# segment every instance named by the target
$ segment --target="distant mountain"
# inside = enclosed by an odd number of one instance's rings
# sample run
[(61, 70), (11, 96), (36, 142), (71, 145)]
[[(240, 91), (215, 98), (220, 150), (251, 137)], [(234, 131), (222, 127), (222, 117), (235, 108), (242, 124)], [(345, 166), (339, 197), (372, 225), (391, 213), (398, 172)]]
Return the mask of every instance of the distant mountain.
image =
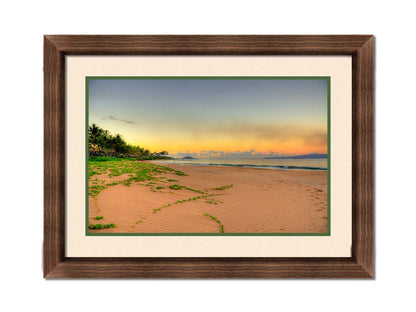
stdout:
[(279, 156), (265, 157), (262, 159), (327, 159), (327, 154), (324, 154), (312, 153), (310, 154), (301, 155), (291, 156)]
[(191, 156), (186, 156), (180, 159), (187, 160), (194, 159), (196, 159)]

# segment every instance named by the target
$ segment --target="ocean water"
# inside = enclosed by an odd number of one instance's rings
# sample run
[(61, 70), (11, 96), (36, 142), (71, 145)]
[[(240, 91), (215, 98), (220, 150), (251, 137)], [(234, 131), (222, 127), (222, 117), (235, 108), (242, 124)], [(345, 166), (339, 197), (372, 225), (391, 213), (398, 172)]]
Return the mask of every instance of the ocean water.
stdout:
[(265, 159), (262, 157), (253, 157), (204, 157), (192, 159), (183, 159), (161, 160), (153, 161), (162, 164), (185, 164), (190, 165), (213, 166), (227, 166), (246, 167), (270, 169), (291, 170), (289, 169), (306, 170), (327, 170), (327, 159)]

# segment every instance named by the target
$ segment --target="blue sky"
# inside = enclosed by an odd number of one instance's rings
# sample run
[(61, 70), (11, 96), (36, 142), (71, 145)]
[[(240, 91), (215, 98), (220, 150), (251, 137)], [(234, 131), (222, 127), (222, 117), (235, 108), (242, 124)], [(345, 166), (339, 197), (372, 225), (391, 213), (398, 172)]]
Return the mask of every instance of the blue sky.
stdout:
[(254, 150), (254, 153), (297, 154), (312, 152), (326, 152), (327, 102), (327, 83), (325, 79), (286, 80), (276, 79), (91, 79), (89, 83), (89, 124), (94, 123), (112, 132), (121, 134), (129, 143), (139, 145), (154, 150), (168, 150), (172, 155), (180, 151), (200, 154), (204, 151), (241, 152)]

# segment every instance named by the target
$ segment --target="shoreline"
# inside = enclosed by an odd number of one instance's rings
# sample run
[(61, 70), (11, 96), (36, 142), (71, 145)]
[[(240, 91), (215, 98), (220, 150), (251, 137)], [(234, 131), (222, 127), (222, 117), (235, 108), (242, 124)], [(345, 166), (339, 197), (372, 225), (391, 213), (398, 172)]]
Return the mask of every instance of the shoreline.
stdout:
[[(113, 222), (118, 226), (114, 228), (90, 231), (95, 234), (104, 233), (204, 233), (273, 233), (325, 233), (328, 225), (327, 192), (327, 170), (313, 170), (277, 169), (257, 168), (237, 166), (206, 166), (186, 164), (163, 164), (152, 161), (140, 162), (155, 167), (159, 166), (172, 169), (157, 175), (157, 181), (122, 183), (105, 188), (95, 197), (89, 196), (89, 224)], [(107, 173), (96, 177), (110, 184), (125, 178), (123, 175), (111, 177)], [(92, 219), (98, 215), (104, 216), (103, 222)], [(184, 172), (183, 176), (174, 172)]]
[(167, 166), (172, 165), (180, 165), (210, 167), (232, 167), (257, 169), (276, 170), (289, 170), (312, 171), (328, 171), (328, 168), (317, 167), (291, 166), (285, 166), (261, 165), (239, 164), (212, 164), (180, 163), (171, 163), (155, 160), (149, 160), (148, 162)]

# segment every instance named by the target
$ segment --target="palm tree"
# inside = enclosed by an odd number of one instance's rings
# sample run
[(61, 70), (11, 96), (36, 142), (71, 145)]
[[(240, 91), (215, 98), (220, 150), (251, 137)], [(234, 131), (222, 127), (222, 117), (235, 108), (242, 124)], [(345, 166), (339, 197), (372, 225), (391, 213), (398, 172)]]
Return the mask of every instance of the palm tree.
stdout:
[(143, 156), (145, 157), (149, 157), (150, 155), (150, 151), (148, 149), (144, 149), (146, 150), (143, 150)]
[(128, 147), (126, 143), (120, 134), (116, 134), (113, 138), (112, 136), (111, 143), (112, 149), (114, 150), (116, 154), (123, 154), (127, 152), (128, 151)]
[(89, 151), (97, 149), (101, 150), (100, 142), (100, 138), (102, 135), (104, 130), (96, 125), (95, 124), (91, 124), (93, 125), (89, 126), (88, 133), (88, 143)]
[(111, 141), (112, 137), (108, 130), (102, 130), (101, 134), (97, 139), (97, 144), (106, 154), (107, 157), (109, 152), (109, 151), (111, 148)]
[(90, 157), (99, 155), (103, 155), (103, 153), (107, 156), (123, 157), (124, 155), (128, 155), (134, 157), (145, 159), (166, 158), (168, 151), (156, 152), (152, 153), (147, 149), (145, 149), (139, 146), (134, 146), (126, 143), (126, 142), (120, 134), (113, 135), (107, 130), (101, 128), (95, 124), (92, 124), (88, 129), (88, 143), (89, 155)]

